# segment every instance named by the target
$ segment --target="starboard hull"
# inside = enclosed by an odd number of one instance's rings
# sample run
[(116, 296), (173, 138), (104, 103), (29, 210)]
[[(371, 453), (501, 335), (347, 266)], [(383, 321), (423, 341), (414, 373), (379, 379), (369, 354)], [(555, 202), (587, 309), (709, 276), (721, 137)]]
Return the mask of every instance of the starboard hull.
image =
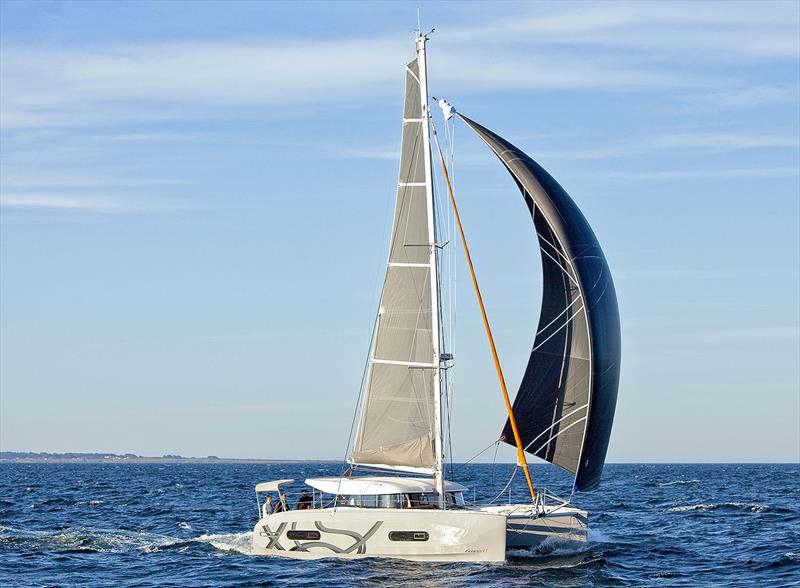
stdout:
[(567, 506), (545, 507), (543, 512), (536, 509), (530, 505), (508, 505), (484, 507), (482, 511), (497, 514), (504, 514), (507, 518), (507, 527), (506, 544), (508, 548), (519, 548), (534, 547), (540, 545), (546, 541), (555, 542), (586, 542), (588, 535), (588, 513), (579, 509)]

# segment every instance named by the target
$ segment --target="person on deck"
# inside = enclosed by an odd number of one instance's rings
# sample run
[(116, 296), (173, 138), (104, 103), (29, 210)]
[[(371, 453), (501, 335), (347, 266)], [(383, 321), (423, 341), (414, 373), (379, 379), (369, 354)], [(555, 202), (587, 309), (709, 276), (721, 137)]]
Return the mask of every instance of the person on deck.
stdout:
[(262, 516), (265, 517), (273, 513), (274, 511), (272, 503), (272, 496), (268, 494), (262, 508)]
[(287, 507), (286, 497), (284, 492), (279, 492), (279, 499), (274, 507), (274, 513), (284, 512), (289, 510), (288, 505)]
[(307, 510), (312, 509), (313, 502), (312, 498), (304, 488), (297, 502), (296, 509), (299, 510)]

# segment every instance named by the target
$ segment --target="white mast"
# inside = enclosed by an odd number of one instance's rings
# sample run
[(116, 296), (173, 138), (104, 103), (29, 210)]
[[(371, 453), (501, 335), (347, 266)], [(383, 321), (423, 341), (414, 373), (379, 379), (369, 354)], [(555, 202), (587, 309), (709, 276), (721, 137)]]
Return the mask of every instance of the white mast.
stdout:
[(435, 461), (434, 474), (434, 488), (438, 495), (439, 505), (441, 509), (445, 506), (441, 401), (439, 321), (438, 278), (435, 209), (433, 197), (433, 187), (431, 159), (430, 127), (428, 105), (426, 46), (427, 37), (418, 30), (417, 43), (421, 106), (423, 122), (422, 128), (425, 171), (425, 184), (428, 214), (428, 241), (430, 245), (431, 321), (433, 345), (433, 355), (432, 362), (434, 366), (433, 388), (435, 421), (434, 442)]

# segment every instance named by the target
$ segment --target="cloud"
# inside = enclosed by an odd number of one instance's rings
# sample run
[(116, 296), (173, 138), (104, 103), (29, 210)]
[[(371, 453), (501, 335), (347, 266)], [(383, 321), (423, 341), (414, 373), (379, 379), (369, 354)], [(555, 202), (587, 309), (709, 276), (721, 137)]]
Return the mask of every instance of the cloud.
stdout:
[(38, 175), (30, 171), (22, 174), (5, 170), (2, 185), (3, 191), (10, 189), (22, 190), (33, 189), (57, 189), (92, 188), (113, 189), (121, 187), (142, 186), (176, 186), (187, 185), (186, 181), (182, 180), (163, 178), (157, 179), (151, 178), (92, 175), (64, 174), (55, 174), (51, 172), (47, 176)]
[(55, 210), (112, 214), (151, 213), (188, 210), (197, 208), (197, 205), (184, 201), (149, 197), (145, 198), (133, 196), (100, 196), (80, 194), (16, 193), (3, 193), (0, 197), (0, 207), (9, 209), (33, 211), (40, 210)]
[(709, 280), (737, 280), (794, 279), (797, 275), (760, 272), (728, 271), (713, 269), (652, 269), (648, 270), (623, 270), (615, 272), (615, 277), (621, 280), (634, 281), (656, 281)]
[[(370, 37), (320, 40), (252, 40), (169, 42), (61, 47), (3, 46), (0, 55), (0, 124), (3, 128), (82, 125), (206, 116), (234, 116), (234, 107), (283, 108), (340, 105), (396, 93), (401, 81), (397, 71), (411, 54), (409, 35), (387, 35)], [(715, 59), (797, 59), (800, 49), (796, 26), (798, 9), (794, 3), (748, 4), (611, 3), (522, 6), (516, 16), (485, 22), (481, 27), (452, 27), (434, 35), (435, 58), (430, 63), (437, 87), (452, 92), (527, 89), (600, 89), (613, 91), (688, 88), (714, 90), (707, 75), (700, 75), (695, 65)], [(729, 97), (733, 101), (765, 99), (753, 93)], [(680, 56), (671, 61), (650, 54)]]
[(634, 157), (659, 151), (692, 149), (719, 152), (753, 149), (780, 148), (800, 149), (800, 139), (795, 135), (768, 134), (729, 132), (694, 131), (677, 133), (652, 134), (640, 139), (613, 144), (584, 148), (577, 148), (537, 152), (537, 156), (558, 159), (608, 159)]
[(559, 44), (593, 47), (624, 48), (663, 53), (688, 53), (694, 60), (734, 56), (752, 58), (783, 58), (796, 60), (800, 51), (800, 39), (797, 34), (797, 24), (800, 13), (795, 2), (738, 2), (734, 4), (719, 2), (692, 3), (660, 2), (637, 3), (631, 2), (574, 2), (555, 5), (536, 5), (528, 15), (523, 14), (478, 27), (455, 32), (464, 39), (487, 38), (508, 42), (546, 45)]
[(763, 178), (796, 177), (800, 176), (800, 167), (770, 167), (768, 168), (697, 169), (685, 170), (620, 171), (612, 170), (604, 171), (597, 174), (598, 179), (617, 182), (623, 181), (638, 182), (673, 180), (683, 180), (713, 178)]
[(693, 96), (688, 99), (694, 102), (703, 102), (715, 107), (728, 106), (745, 108), (785, 102), (800, 102), (800, 86), (780, 85), (757, 85), (751, 87), (722, 90), (698, 96)]

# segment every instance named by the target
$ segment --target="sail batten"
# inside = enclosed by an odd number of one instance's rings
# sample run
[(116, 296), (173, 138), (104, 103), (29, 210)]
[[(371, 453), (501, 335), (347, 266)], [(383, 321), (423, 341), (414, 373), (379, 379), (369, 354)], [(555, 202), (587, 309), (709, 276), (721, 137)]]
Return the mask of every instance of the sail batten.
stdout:
[[(618, 388), (621, 350), (619, 315), (613, 281), (603, 252), (590, 226), (576, 204), (556, 181), (530, 157), (499, 136), (464, 116), (459, 115), (481, 138), (502, 162), (520, 189), (533, 221), (542, 260), (543, 292), (540, 316), (529, 361), (513, 405), (513, 409), (524, 450), (574, 473), (576, 490), (592, 490), (599, 484), (612, 427)], [(516, 446), (507, 420), (500, 439)]]

